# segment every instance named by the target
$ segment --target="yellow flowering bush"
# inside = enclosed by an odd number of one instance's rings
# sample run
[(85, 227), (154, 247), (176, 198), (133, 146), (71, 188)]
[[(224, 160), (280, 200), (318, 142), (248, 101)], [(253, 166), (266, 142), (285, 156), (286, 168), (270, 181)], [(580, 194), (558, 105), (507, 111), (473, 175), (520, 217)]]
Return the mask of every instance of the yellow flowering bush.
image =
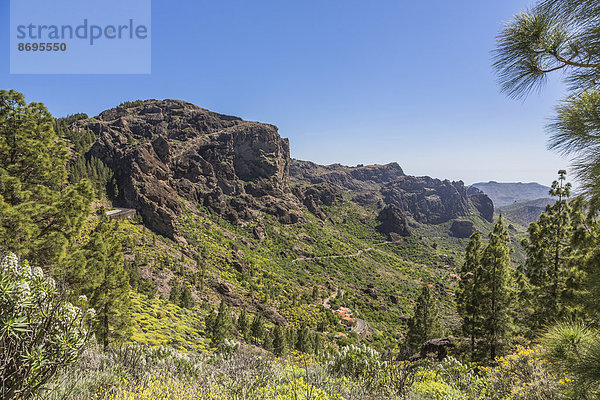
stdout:
[(451, 386), (444, 382), (432, 380), (425, 380), (427, 381), (416, 382), (413, 386), (409, 397), (414, 400), (420, 399), (427, 400), (460, 400), (468, 398), (459, 391), (455, 389)]
[(301, 377), (293, 381), (276, 386), (272, 386), (261, 389), (253, 396), (253, 399), (296, 400), (330, 400), (343, 399), (342, 397), (336, 394), (329, 394), (323, 390), (316, 387), (304, 381), (305, 380)]
[(164, 376), (157, 376), (148, 382), (141, 384), (129, 385), (125, 381), (121, 387), (99, 395), (99, 399), (106, 400), (188, 400), (204, 399), (208, 400), (215, 399), (223, 399), (224, 393), (218, 386), (208, 387), (200, 387), (189, 380), (182, 380)]
[(549, 362), (543, 358), (544, 351), (541, 347), (529, 348), (519, 346), (515, 353), (502, 357), (497, 358), (497, 366), (482, 369), (487, 372), (491, 390), (489, 399), (524, 400), (552, 400), (561, 398), (561, 379), (553, 373)]

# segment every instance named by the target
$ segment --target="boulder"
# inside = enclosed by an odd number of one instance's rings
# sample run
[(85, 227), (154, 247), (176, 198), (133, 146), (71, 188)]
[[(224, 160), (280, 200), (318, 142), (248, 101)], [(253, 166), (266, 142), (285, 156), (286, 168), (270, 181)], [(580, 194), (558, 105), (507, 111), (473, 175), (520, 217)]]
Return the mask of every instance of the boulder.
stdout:
[(450, 230), (452, 236), (460, 238), (467, 238), (471, 236), (475, 231), (474, 225), (472, 221), (468, 220), (456, 220), (452, 222)]
[(383, 233), (390, 234), (394, 233), (403, 236), (410, 236), (410, 233), (405, 215), (400, 208), (393, 204), (389, 204), (382, 209), (378, 215), (377, 220), (382, 223), (378, 226), (378, 230)]
[(441, 361), (447, 357), (449, 349), (456, 347), (452, 341), (455, 337), (447, 337), (445, 338), (441, 338), (431, 339), (427, 341), (423, 344), (419, 353), (420, 358), (425, 358), (433, 354), (437, 359), (437, 360)]

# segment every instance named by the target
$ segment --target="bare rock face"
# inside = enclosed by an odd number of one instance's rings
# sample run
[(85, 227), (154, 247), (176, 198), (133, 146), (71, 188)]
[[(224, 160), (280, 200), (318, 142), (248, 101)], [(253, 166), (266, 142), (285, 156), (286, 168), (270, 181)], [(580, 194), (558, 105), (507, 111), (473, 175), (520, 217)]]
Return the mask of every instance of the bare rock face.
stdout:
[[(262, 212), (275, 216), (281, 223), (292, 224), (303, 220), (303, 210), (308, 210), (322, 219), (327, 218), (322, 207), (332, 205), (344, 192), (352, 194), (355, 202), (367, 207), (375, 206), (379, 209), (382, 228), (390, 234), (407, 235), (406, 217), (421, 223), (439, 223), (467, 215), (469, 208), (475, 206), (487, 220), (493, 216), (493, 208), (484, 194), (477, 193), (467, 196), (463, 183), (422, 177), (406, 176), (398, 163), (349, 167), (338, 164), (324, 166), (309, 162), (290, 160), (288, 140), (280, 137), (275, 126), (215, 113), (180, 100), (148, 100), (132, 103), (102, 112), (98, 117), (73, 122), (73, 129), (90, 130), (99, 137), (87, 155), (99, 158), (114, 172), (118, 189), (117, 204), (123, 207), (137, 209), (148, 227), (170, 238), (182, 240), (176, 221), (188, 206), (201, 205), (234, 223), (242, 225), (260, 220)], [(257, 228), (253, 233), (257, 240), (265, 239), (264, 229)]]
[(381, 223), (378, 228), (381, 232), (388, 234), (396, 233), (401, 236), (410, 236), (410, 232), (408, 226), (405, 215), (400, 208), (393, 204), (389, 204), (382, 209), (377, 218)]
[(493, 205), (488, 197), (480, 191), (468, 193), (462, 181), (454, 182), (426, 177), (407, 176), (396, 162), (383, 165), (359, 165), (354, 167), (344, 166), (339, 164), (321, 165), (306, 161), (292, 160), (290, 168), (290, 174), (292, 182), (300, 182), (304, 184), (328, 184), (340, 191), (353, 193), (352, 201), (362, 206), (374, 206), (383, 209), (388, 205), (393, 204), (408, 217), (412, 217), (416, 222), (430, 224), (437, 224), (468, 215), (471, 208), (477, 209), (486, 220), (493, 221)]
[(73, 128), (92, 130), (98, 137), (89, 154), (100, 159), (114, 171), (119, 191), (117, 202), (124, 207), (137, 209), (147, 225), (159, 233), (175, 239), (179, 238), (175, 221), (182, 211), (182, 199), (194, 203), (199, 203), (235, 223), (253, 220), (259, 210), (277, 216), (282, 223), (296, 223), (302, 215), (299, 202), (289, 189), (289, 142), (280, 137), (275, 126), (261, 123), (244, 121), (240, 118), (218, 114), (179, 100), (149, 100), (126, 107), (119, 107), (105, 111), (95, 118), (77, 121)]
[(383, 186), (381, 191), (387, 204), (393, 204), (412, 217), (418, 222), (433, 224), (442, 223), (460, 216), (468, 215), (469, 208), (469, 202), (464, 185), (461, 181), (454, 182), (426, 177), (420, 177), (404, 176)]
[(296, 186), (293, 188), (293, 192), (308, 210), (320, 218), (324, 220), (326, 216), (321, 207), (324, 206), (331, 206), (337, 200), (342, 199), (339, 193), (332, 185), (325, 183), (319, 183), (319, 184), (307, 186)]
[(494, 209), (494, 205), (492, 200), (485, 194), (480, 190), (473, 186), (470, 186), (467, 191), (469, 198), (482, 217), (483, 218), (490, 222), (493, 222)]
[(450, 229), (451, 233), (454, 237), (463, 238), (467, 238), (471, 236), (475, 231), (474, 225), (472, 221), (468, 220), (456, 220), (453, 221)]
[(354, 167), (350, 167), (339, 164), (325, 165), (320, 165), (306, 161), (292, 160), (290, 172), (294, 180), (301, 181), (313, 184), (326, 183), (346, 191), (355, 191), (359, 192), (369, 190), (378, 190), (382, 184), (392, 181), (405, 174), (402, 169), (397, 163), (391, 163), (383, 165), (361, 165)]

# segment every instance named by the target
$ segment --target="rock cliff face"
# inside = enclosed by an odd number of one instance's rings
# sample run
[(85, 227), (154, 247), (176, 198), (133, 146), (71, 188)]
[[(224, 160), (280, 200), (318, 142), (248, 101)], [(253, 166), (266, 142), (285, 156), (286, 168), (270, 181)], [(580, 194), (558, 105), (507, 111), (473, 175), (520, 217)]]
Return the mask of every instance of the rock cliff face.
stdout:
[(398, 164), (375, 165), (350, 167), (335, 164), (327, 166), (318, 165), (311, 162), (292, 160), (290, 171), (292, 182), (317, 183), (326, 183), (342, 191), (354, 193), (352, 200), (363, 206), (375, 204), (382, 210), (378, 218), (383, 222), (388, 217), (394, 219), (383, 223), (394, 225), (398, 212), (393, 212), (386, 206), (393, 205), (405, 216), (409, 216), (419, 223), (437, 224), (468, 215), (471, 207), (477, 209), (483, 218), (492, 221), (494, 209), (490, 199), (480, 191), (474, 192), (470, 197), (462, 181), (454, 182), (426, 177), (406, 176)]
[(327, 217), (320, 206), (331, 206), (335, 201), (340, 199), (341, 197), (339, 193), (332, 185), (325, 183), (314, 184), (316, 185), (302, 186), (296, 186), (293, 188), (293, 192), (307, 209), (321, 219), (325, 219)]
[(389, 234), (395, 233), (401, 236), (410, 236), (410, 232), (408, 226), (404, 213), (397, 206), (393, 204), (389, 204), (384, 207), (379, 214), (377, 218), (381, 223), (378, 228), (381, 232)]
[(396, 163), (391, 163), (384, 165), (374, 165), (350, 167), (338, 164), (334, 164), (325, 166), (306, 161), (292, 160), (290, 168), (290, 173), (293, 179), (297, 181), (305, 181), (313, 184), (324, 183), (328, 183), (342, 190), (361, 192), (371, 190), (379, 190), (381, 185), (392, 181), (404, 175), (402, 168)]
[[(275, 126), (215, 113), (180, 100), (147, 100), (124, 105), (105, 111), (96, 117), (75, 122), (72, 128), (93, 131), (98, 138), (87, 155), (98, 157), (114, 172), (118, 189), (117, 205), (138, 210), (146, 225), (165, 236), (183, 240), (178, 231), (177, 220), (189, 206), (201, 205), (236, 224), (259, 220), (261, 211), (276, 216), (281, 223), (292, 224), (303, 220), (303, 211), (308, 211), (323, 219), (327, 217), (322, 208), (333, 204), (345, 191), (356, 203), (366, 206), (376, 206), (381, 227), (386, 233), (408, 235), (408, 216), (418, 223), (440, 223), (466, 215), (474, 205), (487, 220), (493, 216), (493, 205), (481, 191), (468, 196), (463, 183), (422, 177), (406, 176), (398, 163), (350, 167), (337, 164), (326, 166), (290, 159), (288, 140), (280, 137)], [(264, 228), (257, 224), (255, 235), (261, 241), (264, 237)]]
[(494, 208), (493, 200), (480, 190), (471, 185), (467, 190), (467, 194), (469, 195), (469, 198), (475, 207), (480, 213), (483, 218), (490, 222), (493, 222)]
[(100, 159), (114, 171), (119, 191), (117, 204), (137, 209), (147, 225), (164, 235), (173, 238), (179, 238), (175, 221), (181, 213), (181, 199), (195, 203), (200, 203), (235, 223), (252, 220), (257, 210), (276, 215), (283, 223), (296, 223), (301, 215), (300, 205), (289, 189), (289, 142), (280, 137), (275, 126), (261, 123), (244, 121), (239, 118), (218, 114), (179, 100), (149, 100), (127, 107), (118, 107), (104, 112), (95, 118), (78, 121), (74, 128), (92, 130), (99, 137), (89, 153)]
[(435, 224), (444, 222), (468, 214), (469, 206), (466, 190), (462, 182), (451, 182), (447, 180), (442, 181), (428, 177), (417, 177), (405, 176), (383, 186), (382, 193), (387, 204), (394, 204), (410, 215), (418, 222)]

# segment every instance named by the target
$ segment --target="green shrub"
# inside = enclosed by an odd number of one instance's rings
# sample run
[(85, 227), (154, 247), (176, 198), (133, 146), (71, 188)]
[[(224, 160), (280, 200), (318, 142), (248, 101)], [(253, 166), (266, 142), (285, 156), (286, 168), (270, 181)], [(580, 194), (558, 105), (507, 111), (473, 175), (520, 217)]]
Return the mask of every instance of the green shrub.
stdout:
[(465, 394), (469, 400), (481, 399), (485, 399), (487, 391), (487, 382), (485, 378), (478, 375), (471, 367), (464, 364), (452, 357), (448, 357), (438, 365), (434, 369), (437, 375), (437, 379), (440, 379), (454, 388)]
[[(64, 301), (57, 291), (53, 280), (46, 278), (39, 267), (31, 268), (26, 261), (20, 263), (15, 254), (9, 254), (0, 262), (0, 398), (6, 400), (16, 398), (28, 398), (40, 391), (43, 387), (57, 372), (60, 368), (76, 360), (88, 337), (88, 333), (85, 313), (82, 309)], [(82, 303), (87, 299), (81, 298)]]
[(342, 348), (333, 354), (332, 360), (329, 362), (328, 367), (331, 372), (337, 375), (342, 375), (351, 376), (356, 378), (361, 377), (371, 376), (377, 373), (385, 364), (381, 359), (379, 352), (363, 344), (361, 345), (349, 345)]
[(251, 398), (256, 399), (294, 400), (327, 400), (344, 399), (338, 395), (330, 395), (325, 391), (305, 382), (302, 376), (294, 381), (282, 384), (277, 386), (273, 386), (259, 390), (256, 395)]
[(419, 400), (458, 400), (467, 399), (466, 395), (463, 394), (448, 384), (444, 382), (433, 380), (425, 380), (414, 384), (410, 394), (410, 399)]
[(134, 101), (127, 101), (123, 102), (118, 106), (124, 108), (129, 108), (141, 105), (145, 102), (142, 100), (136, 100)]

